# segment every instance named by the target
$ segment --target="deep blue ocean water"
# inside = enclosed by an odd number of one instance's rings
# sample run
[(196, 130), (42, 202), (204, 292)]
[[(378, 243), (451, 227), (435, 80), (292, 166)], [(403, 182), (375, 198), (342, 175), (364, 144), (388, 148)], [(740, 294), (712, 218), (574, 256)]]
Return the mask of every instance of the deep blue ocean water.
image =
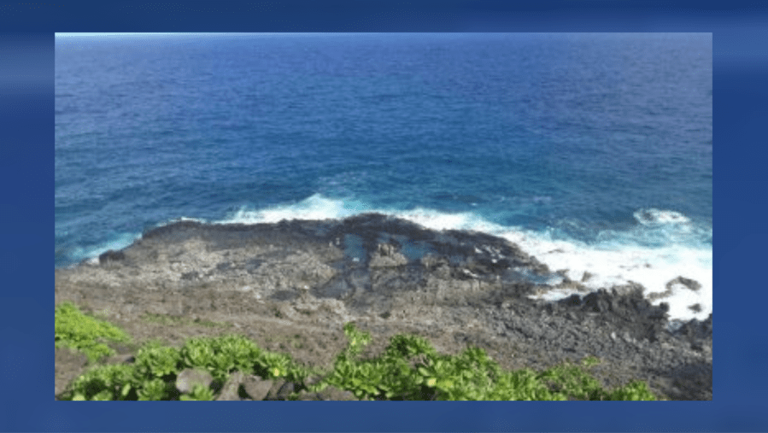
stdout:
[[(586, 283), (595, 288), (631, 280), (659, 292), (677, 275), (697, 280), (704, 286), (697, 293), (678, 287), (669, 301), (673, 318), (705, 318), (712, 310), (712, 43), (711, 34), (261, 34), (57, 35), (55, 66), (55, 267), (64, 267), (128, 245), (145, 230), (183, 217), (213, 222), (261, 222), (292, 218), (339, 218), (371, 210), (396, 215), (437, 229), (454, 228), (484, 231), (510, 239), (554, 269), (569, 269), (569, 277), (579, 280), (585, 271), (595, 276)], [(688, 307), (697, 303), (703, 308), (697, 313)]]

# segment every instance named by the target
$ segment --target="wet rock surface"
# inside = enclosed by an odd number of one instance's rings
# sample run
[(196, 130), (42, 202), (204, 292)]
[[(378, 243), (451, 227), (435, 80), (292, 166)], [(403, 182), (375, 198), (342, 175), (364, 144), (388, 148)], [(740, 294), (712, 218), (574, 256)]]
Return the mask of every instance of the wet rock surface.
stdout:
[[(682, 323), (674, 333), (669, 330), (666, 304), (652, 305), (639, 285), (618, 286), (553, 302), (530, 299), (554, 272), (509, 241), (482, 233), (429, 230), (410, 222), (376, 214), (367, 214), (336, 221), (285, 221), (275, 224), (239, 225), (213, 225), (184, 221), (153, 229), (123, 251), (104, 253), (97, 264), (82, 264), (73, 268), (56, 270), (56, 302), (73, 301), (87, 311), (99, 312), (141, 341), (156, 338), (175, 345), (192, 336), (240, 333), (254, 339), (261, 347), (287, 353), (307, 365), (329, 366), (336, 354), (346, 346), (341, 326), (350, 320), (374, 336), (365, 356), (382, 350), (390, 336), (402, 332), (415, 333), (430, 339), (439, 351), (457, 353), (469, 345), (482, 347), (505, 368), (546, 368), (564, 361), (578, 361), (591, 354), (604, 361), (591, 370), (607, 386), (618, 386), (636, 378), (648, 381), (652, 390), (670, 399), (707, 400), (712, 398), (712, 319)], [(273, 385), (266, 392), (272, 399), (282, 395)], [(679, 279), (673, 283), (695, 288), (694, 282)], [(171, 322), (150, 321), (147, 317), (169, 317)], [(328, 396), (304, 395), (303, 399), (324, 399)], [(57, 378), (66, 376), (60, 367), (57, 356)], [(245, 378), (239, 389), (248, 388)]]

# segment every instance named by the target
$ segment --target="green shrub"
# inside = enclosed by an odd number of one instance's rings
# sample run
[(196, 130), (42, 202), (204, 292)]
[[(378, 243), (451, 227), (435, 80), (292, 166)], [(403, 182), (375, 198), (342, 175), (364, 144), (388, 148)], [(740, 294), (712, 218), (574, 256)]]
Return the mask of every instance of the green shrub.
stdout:
[(137, 399), (140, 401), (154, 401), (165, 400), (169, 398), (174, 382), (166, 382), (159, 378), (144, 381), (137, 393)]
[[(242, 336), (203, 337), (188, 339), (181, 349), (163, 346), (156, 342), (146, 343), (138, 352), (133, 365), (110, 365), (93, 368), (75, 380), (64, 398), (74, 400), (167, 400), (179, 395), (175, 388), (176, 375), (184, 368), (205, 368), (219, 381), (225, 381), (233, 371), (241, 371), (268, 379), (283, 378), (298, 385), (297, 392), (304, 388), (315, 392), (329, 386), (351, 391), (360, 399), (419, 400), (656, 400), (645, 382), (637, 381), (613, 390), (606, 390), (584, 369), (600, 361), (588, 356), (578, 366), (566, 363), (538, 373), (528, 369), (505, 371), (481, 348), (468, 348), (456, 355), (439, 354), (425, 338), (413, 335), (400, 334), (393, 337), (380, 356), (368, 359), (359, 359), (363, 349), (371, 340), (370, 334), (359, 330), (350, 322), (343, 328), (350, 345), (336, 356), (331, 372), (303, 367), (294, 362), (289, 355), (263, 351), (253, 342)], [(190, 394), (178, 397), (184, 401), (214, 400), (214, 390), (197, 385)], [(309, 387), (303, 384), (311, 374), (321, 374), (323, 379)]]
[(389, 344), (386, 349), (385, 353), (387, 357), (395, 357), (410, 358), (419, 355), (428, 355), (432, 356), (436, 354), (435, 350), (425, 338), (415, 335), (403, 334), (399, 334), (392, 337)]
[(220, 358), (219, 364), (220, 368), (230, 371), (237, 371), (252, 372), (255, 363), (259, 358), (263, 351), (252, 341), (243, 336), (237, 335), (227, 335), (214, 340), (215, 350)]
[(176, 348), (164, 346), (161, 346), (159, 342), (149, 342), (139, 349), (134, 362), (138, 374), (148, 378), (154, 377), (161, 378), (170, 375), (174, 375), (178, 372), (181, 361), (181, 354)]
[(360, 399), (443, 400), (607, 400), (615, 399), (628, 400), (651, 400), (655, 399), (645, 383), (639, 381), (612, 391), (605, 391), (596, 379), (583, 369), (601, 362), (595, 357), (586, 357), (581, 366), (565, 364), (537, 373), (529, 369), (514, 371), (505, 371), (481, 348), (468, 348), (456, 356), (438, 354), (426, 339), (412, 335), (396, 335), (378, 358), (361, 360), (356, 358), (370, 339), (370, 335), (355, 328), (353, 324), (347, 323), (343, 329), (349, 341), (349, 347), (338, 355), (332, 371), (316, 389), (329, 384), (352, 392)]
[(193, 367), (198, 366), (209, 370), (213, 370), (216, 364), (213, 345), (211, 343), (211, 339), (206, 337), (201, 338), (193, 338), (186, 341), (180, 352), (184, 366), (187, 367)]
[(255, 343), (242, 336), (236, 335), (229, 335), (221, 337), (201, 337), (188, 340), (182, 348), (180, 353), (183, 366), (191, 368), (197, 367), (207, 369), (216, 379), (223, 380), (233, 371), (238, 370), (248, 373), (253, 372), (255, 365), (259, 363), (262, 358), (262, 351)]
[(574, 365), (565, 364), (547, 370), (540, 374), (539, 378), (549, 384), (555, 391), (565, 398), (569, 397), (578, 400), (604, 400), (608, 399), (608, 395), (597, 380), (579, 367)]
[(501, 400), (508, 401), (512, 400), (537, 401), (565, 400), (566, 398), (559, 394), (551, 392), (549, 388), (540, 380), (537, 373), (530, 369), (523, 369), (515, 371), (504, 372), (500, 375), (492, 390), (485, 395), (488, 400)]
[(657, 399), (648, 388), (647, 383), (640, 381), (634, 381), (622, 387), (616, 389), (609, 394), (609, 399), (612, 400), (648, 401), (654, 401)]
[(77, 307), (66, 301), (55, 308), (55, 347), (67, 347), (84, 353), (90, 361), (94, 361), (104, 356), (112, 355), (116, 353), (104, 343), (104, 341), (123, 342), (129, 341), (128, 335), (120, 329), (108, 323), (86, 315), (79, 311)]
[(277, 353), (263, 353), (256, 361), (255, 373), (262, 377), (270, 379), (287, 377), (292, 361), (289, 355)]
[(323, 381), (323, 385), (330, 385), (353, 392), (357, 398), (370, 398), (380, 395), (382, 391), (386, 392), (381, 385), (386, 375), (386, 365), (376, 361), (362, 362), (355, 359), (371, 340), (370, 333), (364, 332), (357, 329), (352, 322), (345, 324), (343, 328), (344, 333), (350, 345), (337, 355), (332, 372)]
[(359, 355), (367, 344), (371, 341), (370, 333), (364, 332), (357, 329), (354, 323), (350, 322), (343, 325), (343, 331), (349, 342), (349, 346), (344, 350), (340, 356), (347, 358), (353, 358)]
[(116, 365), (110, 365), (98, 366), (89, 370), (74, 381), (69, 392), (65, 395), (64, 399), (79, 400), (115, 400), (136, 399), (131, 397), (131, 391), (136, 387), (136, 378), (134, 365), (118, 364)]

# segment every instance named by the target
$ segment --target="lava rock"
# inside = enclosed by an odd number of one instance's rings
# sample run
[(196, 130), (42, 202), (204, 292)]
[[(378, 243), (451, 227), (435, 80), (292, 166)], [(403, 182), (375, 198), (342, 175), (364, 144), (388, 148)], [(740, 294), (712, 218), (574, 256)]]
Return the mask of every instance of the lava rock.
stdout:
[(701, 284), (694, 280), (682, 277), (683, 276), (678, 276), (678, 277), (670, 281), (666, 285), (666, 287), (669, 291), (674, 284), (680, 284), (684, 286), (693, 291), (697, 291), (701, 288)]
[(395, 267), (407, 264), (408, 262), (407, 258), (398, 252), (397, 251), (395, 246), (390, 244), (379, 244), (375, 253), (371, 257), (369, 264), (370, 268)]
[(104, 264), (110, 262), (114, 262), (121, 261), (125, 259), (125, 255), (123, 251), (109, 250), (99, 256), (99, 263)]

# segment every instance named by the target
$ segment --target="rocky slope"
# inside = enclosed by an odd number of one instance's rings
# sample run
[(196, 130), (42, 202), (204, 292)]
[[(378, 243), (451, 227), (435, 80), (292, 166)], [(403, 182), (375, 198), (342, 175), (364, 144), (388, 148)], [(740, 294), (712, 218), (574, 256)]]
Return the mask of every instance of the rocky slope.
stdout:
[[(85, 263), (70, 269), (56, 269), (56, 302), (71, 301), (123, 327), (139, 341), (155, 338), (176, 345), (190, 336), (236, 332), (252, 337), (261, 347), (286, 352), (307, 365), (328, 365), (345, 344), (341, 325), (351, 320), (374, 335), (369, 354), (382, 349), (391, 335), (402, 332), (416, 333), (429, 338), (440, 352), (457, 353), (468, 345), (482, 347), (505, 368), (544, 368), (566, 360), (577, 361), (590, 354), (605, 361), (593, 370), (606, 386), (617, 386), (636, 378), (646, 380), (653, 391), (669, 399), (704, 400), (712, 399), (712, 319), (689, 322), (673, 333), (667, 329), (666, 305), (652, 306), (639, 285), (621, 286), (553, 302), (531, 300), (529, 296), (550, 287), (543, 284), (551, 270), (507, 240), (480, 233), (429, 230), (412, 223), (376, 214), (366, 214), (339, 221), (285, 221), (275, 224), (241, 225), (209, 225), (186, 220), (151, 230), (127, 249), (102, 254), (97, 265)], [(57, 352), (57, 394), (84, 364), (75, 355)], [(566, 279), (563, 283), (579, 289), (580, 284)]]

